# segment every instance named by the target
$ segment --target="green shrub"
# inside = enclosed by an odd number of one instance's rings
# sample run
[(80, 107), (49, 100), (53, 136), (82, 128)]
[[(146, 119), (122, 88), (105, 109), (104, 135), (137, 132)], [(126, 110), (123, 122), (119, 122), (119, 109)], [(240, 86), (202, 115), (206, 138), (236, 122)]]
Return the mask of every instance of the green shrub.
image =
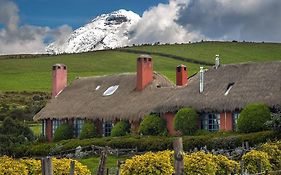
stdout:
[(177, 113), (174, 119), (174, 128), (182, 133), (182, 134), (187, 135), (191, 135), (195, 133), (195, 132), (198, 128), (198, 116), (196, 111), (192, 108), (181, 108)]
[(147, 115), (143, 120), (140, 125), (140, 133), (144, 135), (164, 135), (166, 131), (166, 124), (165, 120), (159, 117), (160, 116), (152, 115)]
[(247, 153), (242, 156), (242, 160), (244, 161), (244, 169), (248, 171), (247, 172), (252, 174), (257, 173), (258, 173), (259, 168), (258, 167), (259, 161), (260, 163), (260, 164), (262, 172), (266, 170), (271, 170), (271, 167), (269, 159), (270, 158), (268, 154), (267, 153), (262, 151), (253, 150)]
[(35, 137), (34, 137), (33, 133), (28, 126), (26, 126), (23, 124), (17, 121), (16, 121), (9, 117), (6, 117), (3, 122), (1, 127), (0, 128), (0, 133), (4, 135), (9, 135), (18, 136), (22, 135), (23, 136), (29, 141), (33, 141)]
[(238, 124), (238, 130), (245, 133), (261, 131), (265, 129), (265, 124), (271, 117), (269, 108), (264, 104), (249, 104), (243, 109), (239, 116), (237, 126)]
[(57, 142), (58, 141), (70, 139), (73, 137), (73, 129), (69, 124), (65, 123), (63, 124), (61, 124), (56, 130), (54, 134), (54, 136), (53, 141)]
[(272, 166), (273, 170), (280, 170), (281, 168), (281, 141), (276, 141), (278, 142), (269, 142), (262, 145), (261, 146), (260, 150), (267, 153), (270, 157), (270, 162)]
[(111, 134), (111, 136), (115, 137), (119, 136), (123, 136), (127, 135), (130, 131), (130, 125), (128, 121), (120, 121), (116, 123), (112, 129)]
[(82, 139), (92, 138), (96, 136), (96, 128), (93, 122), (88, 121), (86, 122), (85, 122), (82, 128), (79, 138)]

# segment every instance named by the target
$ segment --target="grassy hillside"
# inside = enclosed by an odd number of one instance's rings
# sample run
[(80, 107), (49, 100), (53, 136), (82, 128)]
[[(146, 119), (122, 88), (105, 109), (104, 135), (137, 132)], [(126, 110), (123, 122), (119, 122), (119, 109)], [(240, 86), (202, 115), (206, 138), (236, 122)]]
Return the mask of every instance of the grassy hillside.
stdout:
[[(76, 54), (53, 56), (41, 56), (38, 58), (12, 59), (5, 59), (5, 57), (0, 57), (0, 91), (50, 91), (51, 83), (51, 66), (56, 63), (63, 63), (68, 66), (69, 78), (70, 83), (75, 77), (82, 76), (89, 76), (120, 73), (123, 72), (135, 72), (136, 66), (136, 59), (139, 54), (130, 53), (126, 53), (126, 49), (163, 53), (166, 53), (183, 57), (206, 61), (212, 63), (214, 62), (214, 54), (220, 54), (222, 59), (222, 63), (233, 63), (251, 61), (281, 60), (281, 44), (268, 44), (238, 43), (204, 42), (203, 43), (176, 45), (148, 46), (135, 47), (123, 49), (122, 52), (113, 50), (109, 51), (102, 51)], [(189, 76), (198, 70), (200, 65), (191, 63), (186, 63), (182, 61), (161, 56), (152, 53), (155, 70), (165, 75), (173, 81), (175, 80), (175, 67), (179, 64), (185, 64), (188, 66)]]
[(229, 42), (202, 42), (198, 43), (189, 44), (167, 45), (145, 46), (126, 48), (130, 50), (136, 50), (152, 52), (165, 53), (194, 59), (213, 63), (216, 54), (219, 54), (221, 58), (221, 62), (224, 64), (244, 62), (253, 61), (262, 61), (277, 60), (281, 60), (281, 43), (265, 43)]

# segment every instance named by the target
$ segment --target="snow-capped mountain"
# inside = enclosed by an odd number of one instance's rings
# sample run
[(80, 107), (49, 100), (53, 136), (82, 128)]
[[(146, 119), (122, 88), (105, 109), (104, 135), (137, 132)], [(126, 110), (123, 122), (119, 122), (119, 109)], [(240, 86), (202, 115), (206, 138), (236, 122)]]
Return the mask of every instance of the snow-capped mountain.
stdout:
[(135, 26), (140, 19), (139, 15), (131, 11), (127, 11), (122, 9), (121, 10), (115, 11), (109, 14), (103, 14), (97, 17), (87, 24), (86, 25), (75, 30), (65, 41), (55, 42), (47, 46), (46, 52), (51, 54), (68, 53), (75, 53), (114, 48), (121, 47), (128, 45), (128, 34), (131, 29)]

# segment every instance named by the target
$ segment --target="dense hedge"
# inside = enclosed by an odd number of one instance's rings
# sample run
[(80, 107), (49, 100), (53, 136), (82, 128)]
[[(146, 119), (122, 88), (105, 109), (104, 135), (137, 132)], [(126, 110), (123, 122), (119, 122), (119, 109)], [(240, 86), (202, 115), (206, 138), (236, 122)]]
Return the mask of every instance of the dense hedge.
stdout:
[(271, 119), (270, 110), (265, 104), (249, 104), (242, 110), (238, 119), (238, 124), (237, 122), (238, 130), (245, 133), (255, 132), (265, 130), (266, 126), (265, 123)]
[(187, 135), (193, 135), (196, 131), (198, 128), (198, 115), (196, 111), (192, 108), (181, 108), (176, 114), (174, 121), (174, 127), (175, 129), (180, 131), (182, 134)]
[[(55, 143), (47, 143), (24, 145), (18, 146), (13, 149), (13, 154), (18, 157), (27, 156), (41, 156), (58, 153), (81, 146), (95, 145), (100, 146), (108, 146), (112, 148), (135, 148), (137, 147), (139, 151), (159, 151), (169, 149), (173, 149), (173, 144), (174, 137), (154, 136), (126, 136), (122, 137), (110, 137), (98, 138), (79, 140), (80, 139), (65, 140)], [(242, 142), (248, 141), (250, 146), (253, 146), (262, 143), (266, 142), (268, 139), (272, 140), (281, 139), (281, 133), (268, 131), (246, 134), (225, 135), (222, 133), (221, 135), (217, 134), (211, 134), (203, 136), (183, 136), (183, 144), (184, 150), (188, 151), (197, 147), (198, 148), (206, 146), (209, 150), (214, 149), (230, 149), (238, 147), (242, 145)]]
[(166, 123), (164, 119), (158, 116), (154, 115), (149, 115), (145, 117), (140, 124), (140, 128), (139, 129), (141, 134), (146, 135), (165, 135), (166, 132), (167, 134), (166, 127)]

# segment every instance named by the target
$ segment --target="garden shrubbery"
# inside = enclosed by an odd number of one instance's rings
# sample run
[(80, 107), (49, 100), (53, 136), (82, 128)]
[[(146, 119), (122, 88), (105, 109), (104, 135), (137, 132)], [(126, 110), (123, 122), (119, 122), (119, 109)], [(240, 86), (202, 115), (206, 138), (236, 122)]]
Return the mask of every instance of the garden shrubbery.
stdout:
[(254, 174), (259, 172), (259, 168), (258, 165), (260, 161), (260, 164), (262, 172), (266, 170), (271, 170), (271, 167), (269, 159), (270, 159), (269, 155), (266, 152), (254, 150), (252, 150), (244, 155), (243, 155), (242, 159), (244, 162), (244, 169), (246, 169), (248, 173)]
[(255, 132), (265, 130), (266, 126), (265, 123), (270, 120), (271, 117), (269, 108), (264, 104), (249, 104), (242, 110), (238, 119), (238, 124), (237, 122), (238, 130), (245, 133)]
[(64, 123), (60, 125), (56, 130), (54, 134), (54, 136), (53, 141), (57, 142), (58, 141), (70, 139), (73, 137), (73, 127), (71, 126), (67, 123)]
[(182, 134), (187, 135), (193, 135), (196, 131), (198, 128), (198, 115), (196, 111), (192, 108), (182, 108), (177, 112), (175, 117), (174, 120), (174, 128), (182, 133)]
[[(0, 170), (1, 174), (18, 175), (36, 175), (41, 174), (41, 164), (40, 160), (30, 159), (21, 159), (19, 160), (13, 159), (7, 156), (2, 156), (4, 157), (0, 157)], [(52, 158), (53, 169), (53, 173), (54, 175), (58, 175), (69, 174), (70, 170), (70, 162), (73, 160), (64, 158), (65, 159), (60, 159)], [(87, 168), (87, 167), (83, 165), (79, 162), (75, 160), (72, 161), (75, 161), (75, 174), (77, 174), (90, 175), (91, 173)]]
[(120, 136), (124, 136), (128, 134), (130, 131), (130, 125), (128, 121), (121, 121), (117, 122), (114, 126), (111, 131), (111, 136), (116, 137)]
[[(91, 145), (102, 146), (108, 146), (112, 148), (135, 148), (137, 147), (139, 151), (160, 151), (168, 149), (173, 149), (173, 145), (174, 137), (156, 136), (124, 136), (122, 137), (110, 137), (98, 138), (86, 139), (82, 140), (78, 139), (65, 140), (58, 142), (54, 143), (50, 143), (30, 144), (18, 146), (12, 150), (14, 155), (18, 157), (25, 156), (42, 156), (47, 155), (52, 152), (54, 154), (81, 146), (87, 146)], [(203, 136), (183, 136), (183, 145), (185, 152), (195, 148), (199, 149), (206, 146), (208, 150), (217, 149), (232, 149), (241, 146), (243, 142), (248, 141), (249, 146), (253, 146), (257, 145), (261, 143), (265, 143), (268, 139), (272, 140), (281, 139), (281, 134), (277, 132), (267, 131), (252, 133), (246, 134), (226, 135), (226, 136), (222, 133), (221, 135), (215, 134), (216, 135), (211, 134)]]
[(89, 121), (86, 121), (83, 125), (79, 138), (82, 139), (92, 138), (96, 136), (97, 135), (96, 132), (96, 128), (93, 122)]
[(154, 115), (149, 115), (145, 117), (144, 118), (140, 125), (140, 133), (144, 135), (165, 135), (167, 132), (166, 127), (166, 123), (164, 119), (158, 116)]
[[(169, 175), (174, 173), (173, 160), (173, 151), (164, 151), (155, 153), (149, 152), (142, 155), (138, 155), (126, 160), (125, 163), (121, 167), (121, 175), (140, 174), (144, 173), (145, 174), (160, 174)], [(239, 164), (233, 160), (229, 160), (227, 157), (220, 155), (214, 155), (209, 153), (205, 153), (201, 151), (193, 153), (184, 155), (184, 173), (190, 175), (199, 175), (197, 174), (206, 175), (214, 175), (216, 174), (221, 175), (225, 174), (225, 169), (227, 169), (229, 173), (237, 172), (239, 169)]]

